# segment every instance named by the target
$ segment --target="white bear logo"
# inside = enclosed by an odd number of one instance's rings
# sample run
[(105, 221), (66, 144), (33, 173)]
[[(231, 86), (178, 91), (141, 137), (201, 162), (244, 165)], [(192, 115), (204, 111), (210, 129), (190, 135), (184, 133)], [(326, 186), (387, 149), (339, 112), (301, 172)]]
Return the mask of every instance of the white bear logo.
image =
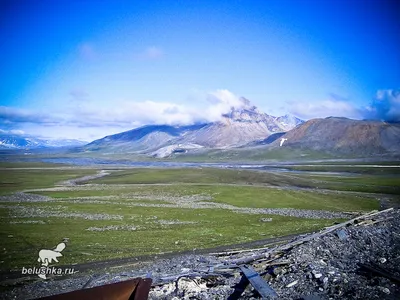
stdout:
[[(58, 244), (56, 248), (52, 250), (43, 249), (39, 251), (39, 255), (38, 262), (42, 262), (42, 267), (47, 267), (52, 261), (59, 262), (57, 258), (62, 256), (61, 252), (65, 249), (66, 245), (64, 242)], [(44, 274), (37, 275), (41, 278), (46, 279), (46, 275)]]

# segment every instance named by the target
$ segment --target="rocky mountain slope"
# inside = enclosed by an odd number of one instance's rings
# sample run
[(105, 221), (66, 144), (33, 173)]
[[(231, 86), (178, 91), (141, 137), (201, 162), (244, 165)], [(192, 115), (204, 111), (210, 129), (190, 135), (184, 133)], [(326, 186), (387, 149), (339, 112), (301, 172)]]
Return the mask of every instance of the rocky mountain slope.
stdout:
[(310, 120), (288, 132), (271, 144), (272, 148), (280, 147), (281, 139), (286, 139), (281, 147), (296, 149), (305, 149), (335, 153), (353, 155), (369, 155), (391, 153), (400, 153), (400, 124), (377, 121), (362, 121), (343, 118), (338, 118), (331, 117), (323, 119), (314, 119)]
[(155, 151), (161, 148), (175, 143), (174, 142), (191, 132), (199, 130), (207, 124), (199, 124), (201, 125), (181, 126), (159, 125), (151, 125), (145, 126), (128, 131), (113, 135), (107, 136), (101, 139), (96, 140), (88, 144), (83, 148), (87, 151), (96, 151), (100, 150), (113, 152), (114, 151), (118, 152), (122, 151), (139, 152), (150, 152)]

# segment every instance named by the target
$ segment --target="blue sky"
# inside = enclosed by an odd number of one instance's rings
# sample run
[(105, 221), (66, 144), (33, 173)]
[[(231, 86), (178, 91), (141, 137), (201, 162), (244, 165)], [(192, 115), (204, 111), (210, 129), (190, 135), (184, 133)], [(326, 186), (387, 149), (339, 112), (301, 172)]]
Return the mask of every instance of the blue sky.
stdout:
[(150, 123), (185, 124), (202, 121), (214, 121), (243, 95), (263, 111), (273, 115), (290, 113), (305, 119), (317, 117), (341, 116), (359, 119), (368, 118), (393, 121), (400, 121), (400, 58), (399, 51), (400, 24), (397, 0), (275, 1), (123, 1), (1, 0), (0, 5), (0, 129), (48, 137), (63, 137), (90, 140)]

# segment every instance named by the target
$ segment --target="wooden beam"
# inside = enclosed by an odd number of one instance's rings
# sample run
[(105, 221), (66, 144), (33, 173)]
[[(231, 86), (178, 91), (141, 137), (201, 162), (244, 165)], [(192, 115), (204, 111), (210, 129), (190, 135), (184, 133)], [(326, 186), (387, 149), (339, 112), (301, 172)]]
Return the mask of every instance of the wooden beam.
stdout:
[(268, 299), (279, 296), (276, 293), (259, 274), (250, 266), (242, 265), (240, 268), (244, 275), (248, 279), (250, 283), (254, 288), (260, 295), (264, 299)]

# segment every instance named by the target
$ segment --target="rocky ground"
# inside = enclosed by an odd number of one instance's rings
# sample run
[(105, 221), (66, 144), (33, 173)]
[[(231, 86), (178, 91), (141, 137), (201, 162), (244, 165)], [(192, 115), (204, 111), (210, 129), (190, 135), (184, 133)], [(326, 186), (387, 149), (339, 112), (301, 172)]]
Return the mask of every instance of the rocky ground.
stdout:
[[(344, 227), (322, 236), (318, 236), (307, 242), (273, 254), (279, 256), (278, 260), (270, 256), (249, 263), (264, 279), (277, 294), (277, 299), (400, 299), (400, 214), (398, 210), (385, 213), (361, 225)], [(237, 268), (235, 273), (228, 267), (222, 265), (214, 264), (214, 274), (218, 268), (224, 271), (225, 275), (203, 276), (182, 276), (170, 283), (155, 285), (150, 294), (150, 299), (226, 299), (233, 291), (232, 287), (239, 282), (242, 275)], [(225, 264), (229, 265), (252, 256), (258, 257), (264, 251), (269, 252), (269, 250), (245, 252), (236, 255), (224, 256)], [(374, 268), (382, 267), (395, 278), (391, 280), (371, 271), (362, 268), (362, 264), (373, 264)], [(258, 293), (249, 285), (240, 299), (258, 299)], [(379, 222), (372, 224), (374, 220)]]
[[(276, 299), (400, 299), (400, 210), (391, 210), (364, 218), (347, 222), (346, 226), (332, 227), (315, 234), (300, 236), (291, 242), (269, 247), (250, 250), (232, 250), (219, 253), (178, 255), (168, 258), (160, 258), (145, 262), (139, 262), (124, 267), (117, 272), (88, 275), (76, 275), (60, 280), (51, 279), (46, 281), (39, 281), (5, 290), (1, 295), (1, 299), (27, 299), (112, 283), (136, 277), (153, 277), (153, 285), (148, 299), (225, 299), (234, 292), (234, 288), (243, 277), (239, 267), (245, 264), (259, 273), (263, 279), (277, 294)], [(259, 295), (249, 284), (239, 299), (258, 299)]]
[(168, 195), (127, 194), (119, 197), (115, 196), (78, 197), (72, 198), (60, 198), (56, 199), (41, 195), (19, 192), (11, 195), (0, 196), (0, 202), (7, 203), (18, 203), (18, 206), (0, 204), (0, 207), (9, 208), (12, 212), (12, 216), (16, 218), (27, 217), (71, 217), (98, 220), (122, 219), (121, 215), (95, 214), (65, 213), (62, 205), (52, 206), (52, 211), (48, 211), (47, 207), (38, 207), (24, 206), (23, 203), (38, 202), (64, 203), (67, 201), (71, 203), (92, 203), (118, 205), (126, 203), (119, 202), (118, 199), (145, 200), (159, 200), (167, 202), (169, 204), (151, 203), (142, 203), (130, 202), (128, 206), (179, 208), (202, 209), (223, 209), (230, 210), (237, 213), (277, 215), (314, 219), (327, 219), (348, 218), (353, 214), (321, 210), (294, 209), (290, 208), (255, 208), (239, 207), (232, 205), (221, 203), (211, 202), (213, 198), (209, 195), (174, 196)]

